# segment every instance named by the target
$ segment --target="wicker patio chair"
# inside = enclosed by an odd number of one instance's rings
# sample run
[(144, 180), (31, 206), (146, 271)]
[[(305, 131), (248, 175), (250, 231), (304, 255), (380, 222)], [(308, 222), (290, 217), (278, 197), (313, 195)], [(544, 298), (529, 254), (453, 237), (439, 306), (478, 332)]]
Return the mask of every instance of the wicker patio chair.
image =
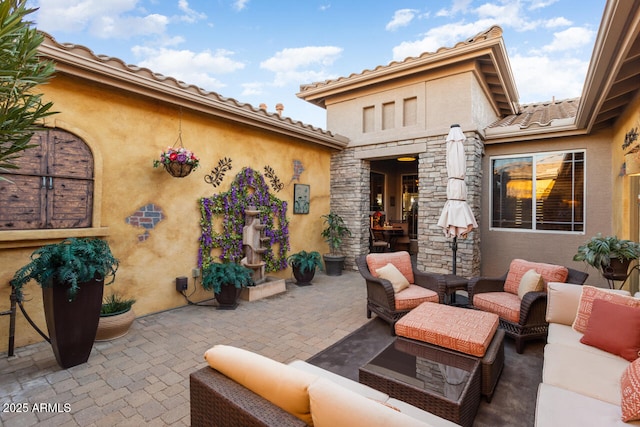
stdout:
[[(496, 312), (500, 317), (500, 327), (504, 329), (507, 336), (515, 339), (516, 350), (519, 354), (523, 352), (526, 341), (538, 339), (546, 339), (548, 332), (548, 324), (546, 320), (547, 294), (545, 290), (540, 292), (527, 292), (520, 302), (519, 320), (515, 322), (504, 318), (500, 312)], [(477, 277), (469, 280), (468, 289), (469, 303), (475, 307), (474, 297), (479, 294), (492, 292), (506, 294), (505, 283), (509, 272), (498, 278)], [(587, 280), (587, 273), (568, 268), (568, 276), (564, 282), (581, 285)]]
[(392, 283), (387, 280), (375, 276), (370, 272), (367, 257), (379, 257), (378, 260), (388, 260), (392, 264), (399, 259), (406, 260), (410, 263), (410, 256), (407, 251), (364, 255), (356, 258), (356, 263), (361, 274), (365, 280), (367, 288), (367, 318), (371, 318), (372, 312), (390, 324), (391, 334), (395, 335), (395, 323), (413, 308), (428, 300), (440, 303), (444, 302), (446, 286), (444, 276), (439, 274), (418, 271), (411, 263), (411, 268), (413, 276), (412, 293), (419, 296), (410, 300), (403, 299), (401, 303), (397, 302)]

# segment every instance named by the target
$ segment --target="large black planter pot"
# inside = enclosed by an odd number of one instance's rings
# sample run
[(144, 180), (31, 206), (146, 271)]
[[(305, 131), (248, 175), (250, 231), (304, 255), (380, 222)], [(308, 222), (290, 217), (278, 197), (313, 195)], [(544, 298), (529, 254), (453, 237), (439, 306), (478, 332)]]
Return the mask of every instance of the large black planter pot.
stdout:
[(219, 293), (215, 293), (215, 298), (218, 303), (217, 309), (224, 310), (231, 310), (236, 309), (238, 305), (237, 301), (241, 292), (241, 288), (237, 288), (233, 285), (221, 285)]
[(59, 365), (66, 369), (87, 362), (95, 340), (101, 309), (104, 285), (104, 280), (94, 280), (80, 284), (75, 300), (69, 301), (67, 293), (68, 286), (57, 284), (51, 287), (42, 287), (45, 316), (49, 335), (54, 354)]
[(339, 255), (324, 254), (323, 257), (325, 265), (325, 271), (328, 276), (341, 276), (344, 265), (344, 261), (347, 256)]
[(603, 277), (610, 280), (621, 281), (627, 279), (627, 272), (630, 264), (632, 260), (628, 259), (620, 260), (617, 258), (611, 258), (609, 266), (603, 267), (602, 272)]
[(299, 286), (307, 286), (311, 285), (311, 282), (315, 275), (315, 268), (301, 272), (300, 268), (296, 266), (292, 266), (293, 274), (296, 280), (296, 284)]

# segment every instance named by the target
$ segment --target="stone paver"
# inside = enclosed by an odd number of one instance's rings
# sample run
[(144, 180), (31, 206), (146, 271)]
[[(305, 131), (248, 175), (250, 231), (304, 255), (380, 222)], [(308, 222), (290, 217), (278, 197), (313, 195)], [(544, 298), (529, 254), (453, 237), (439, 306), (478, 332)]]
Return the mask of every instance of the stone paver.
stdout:
[[(214, 344), (236, 345), (285, 363), (295, 359), (307, 359), (366, 323), (366, 292), (364, 281), (356, 271), (345, 271), (342, 276), (330, 277), (321, 272), (317, 273), (312, 286), (302, 287), (287, 282), (287, 293), (252, 302), (243, 301), (235, 311), (217, 310), (213, 307), (191, 305), (138, 318), (126, 336), (113, 341), (96, 343), (88, 363), (65, 370), (59, 368), (48, 343), (44, 342), (17, 349), (14, 357), (8, 358), (6, 353), (0, 353), (0, 426), (140, 426), (190, 425), (188, 374), (206, 365), (202, 354)], [(27, 412), (4, 411), (11, 404), (26, 404)], [(34, 404), (49, 403), (49, 412), (33, 412)]]

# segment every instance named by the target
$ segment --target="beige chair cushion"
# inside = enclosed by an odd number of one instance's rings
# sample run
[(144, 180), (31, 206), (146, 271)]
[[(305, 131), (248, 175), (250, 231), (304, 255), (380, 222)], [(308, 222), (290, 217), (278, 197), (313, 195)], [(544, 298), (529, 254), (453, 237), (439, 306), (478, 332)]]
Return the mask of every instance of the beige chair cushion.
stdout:
[(319, 378), (309, 386), (310, 404), (314, 427), (334, 427), (339, 426), (360, 427), (380, 427), (397, 426), (410, 427), (427, 426), (421, 422), (387, 406), (383, 403), (362, 396), (352, 391), (342, 387), (324, 378)]
[(533, 269), (529, 269), (522, 277), (518, 289), (518, 298), (523, 299), (527, 292), (541, 292), (544, 288), (544, 282), (540, 274)]
[(318, 377), (252, 352), (231, 346), (221, 345), (216, 345), (205, 352), (204, 358), (210, 366), (250, 390), (268, 400), (272, 403), (300, 419), (309, 425), (312, 425), (312, 420), (309, 401), (308, 388)]
[(404, 275), (392, 264), (388, 263), (387, 265), (383, 267), (376, 270), (378, 277), (389, 281), (392, 285), (395, 293), (397, 293), (409, 287), (410, 284)]

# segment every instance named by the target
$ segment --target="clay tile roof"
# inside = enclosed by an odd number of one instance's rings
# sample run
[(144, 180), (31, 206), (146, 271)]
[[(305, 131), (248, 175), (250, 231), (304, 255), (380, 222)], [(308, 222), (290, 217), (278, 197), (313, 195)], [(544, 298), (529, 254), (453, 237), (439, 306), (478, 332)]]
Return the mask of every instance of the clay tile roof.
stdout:
[(512, 127), (516, 126), (520, 129), (527, 129), (533, 127), (547, 127), (552, 126), (554, 121), (556, 122), (561, 121), (563, 124), (569, 121), (573, 122), (575, 120), (580, 98), (574, 98), (562, 100), (553, 100), (548, 102), (536, 103), (522, 105), (520, 113), (507, 116), (493, 123), (487, 127), (488, 129), (506, 127)]
[(355, 77), (361, 76), (394, 68), (403, 65), (422, 60), (444, 53), (451, 51), (460, 47), (472, 44), (489, 39), (498, 38), (502, 36), (503, 31), (501, 27), (495, 25), (486, 30), (481, 32), (463, 42), (459, 42), (452, 47), (441, 47), (435, 52), (425, 52), (416, 57), (408, 57), (401, 61), (393, 61), (386, 65), (379, 65), (372, 70), (366, 69), (358, 73), (353, 73), (346, 77), (344, 77), (306, 84), (300, 85), (300, 91), (303, 92), (310, 89), (317, 88), (334, 83), (351, 79)]
[(244, 119), (248, 118), (275, 128), (287, 128), (301, 134), (314, 135), (318, 139), (328, 141), (330, 146), (345, 147), (347, 139), (342, 136), (300, 121), (281, 115), (276, 112), (270, 112), (219, 94), (178, 80), (173, 77), (163, 75), (146, 68), (128, 64), (118, 58), (97, 54), (85, 46), (68, 43), (59, 43), (50, 35), (43, 32), (45, 38), (39, 49), (40, 55), (57, 63), (55, 70), (59, 71), (60, 65), (64, 64), (67, 70), (75, 68), (84, 71), (88, 70), (97, 74), (107, 75), (133, 85), (143, 86), (173, 94), (183, 93), (183, 97), (196, 98), (211, 111), (218, 110)]

